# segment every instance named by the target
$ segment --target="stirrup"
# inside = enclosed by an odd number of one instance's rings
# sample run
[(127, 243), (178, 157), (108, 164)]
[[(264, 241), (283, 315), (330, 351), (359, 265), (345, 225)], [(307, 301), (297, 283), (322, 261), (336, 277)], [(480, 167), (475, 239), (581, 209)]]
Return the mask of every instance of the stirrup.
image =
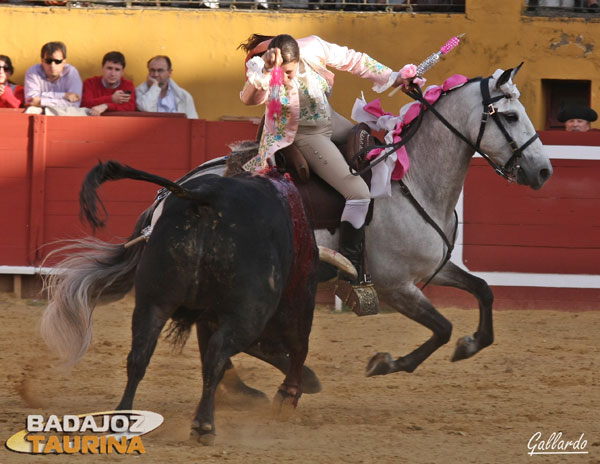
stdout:
[(353, 284), (347, 280), (338, 279), (334, 290), (335, 295), (341, 299), (343, 304), (351, 308), (354, 313), (359, 316), (373, 315), (378, 314), (379, 300), (375, 288), (371, 282), (363, 282), (359, 284)]

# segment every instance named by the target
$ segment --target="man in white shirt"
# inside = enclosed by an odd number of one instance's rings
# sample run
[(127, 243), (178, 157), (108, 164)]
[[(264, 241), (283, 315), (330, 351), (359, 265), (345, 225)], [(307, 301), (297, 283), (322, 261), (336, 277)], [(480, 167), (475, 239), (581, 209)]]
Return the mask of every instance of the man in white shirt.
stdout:
[(193, 99), (190, 93), (178, 86), (171, 78), (172, 70), (171, 61), (168, 56), (160, 55), (152, 58), (147, 62), (148, 70), (148, 74), (147, 81), (139, 85), (136, 89), (136, 106), (139, 111), (154, 112), (179, 113), (185, 113), (188, 118), (198, 119)]

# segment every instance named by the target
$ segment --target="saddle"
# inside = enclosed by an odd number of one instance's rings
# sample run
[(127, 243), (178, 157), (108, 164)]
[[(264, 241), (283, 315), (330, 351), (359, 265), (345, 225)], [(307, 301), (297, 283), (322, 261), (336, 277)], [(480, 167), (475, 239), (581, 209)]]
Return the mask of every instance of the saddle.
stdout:
[[(275, 155), (276, 164), (278, 169), (289, 174), (292, 178), (301, 194), (306, 211), (314, 229), (328, 229), (332, 234), (339, 226), (341, 217), (345, 204), (344, 197), (318, 176), (311, 171), (299, 148), (293, 144), (278, 151)], [(368, 166), (369, 162), (366, 158), (366, 154), (357, 158), (356, 155), (360, 150), (377, 142), (366, 124), (361, 123), (354, 126), (346, 142), (338, 147), (348, 163), (355, 171), (359, 171)], [(234, 175), (242, 172), (242, 166), (249, 160), (257, 154), (257, 147), (250, 147), (246, 145), (241, 149), (233, 151), (227, 158), (227, 167), (225, 175)], [(373, 214), (373, 200), (371, 202), (366, 220), (367, 226), (370, 222)], [(371, 172), (368, 171), (361, 176), (370, 188)], [(262, 123), (257, 136), (260, 140), (262, 129)]]
[[(299, 148), (293, 144), (278, 151), (275, 155), (276, 164), (278, 169), (289, 174), (292, 178), (301, 194), (307, 214), (314, 229), (327, 229), (333, 234), (340, 224), (345, 202), (344, 197), (314, 173), (310, 174), (310, 169)], [(334, 293), (359, 316), (377, 314), (379, 302), (376, 292), (368, 277), (366, 281), (356, 285), (341, 279), (337, 280)], [(374, 145), (376, 141), (367, 125), (362, 123), (353, 127), (346, 143), (338, 147), (353, 171), (360, 171), (369, 165), (365, 154), (355, 156), (365, 147)], [(258, 153), (258, 142), (237, 146), (227, 158), (225, 175), (234, 175), (242, 172), (244, 164)], [(338, 273), (333, 266), (322, 264), (319, 271), (319, 281), (332, 280)], [(373, 214), (373, 201), (371, 201), (365, 224), (370, 224)], [(363, 272), (368, 276), (368, 265), (365, 251), (363, 255)], [(370, 188), (371, 171), (367, 170), (362, 176)], [(262, 129), (261, 123), (257, 137), (260, 141)]]

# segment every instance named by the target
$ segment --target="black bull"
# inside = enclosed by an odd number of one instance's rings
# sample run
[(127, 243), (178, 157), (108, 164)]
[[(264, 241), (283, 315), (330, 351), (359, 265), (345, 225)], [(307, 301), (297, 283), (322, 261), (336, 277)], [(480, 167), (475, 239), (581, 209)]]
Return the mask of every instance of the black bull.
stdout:
[[(112, 301), (111, 291), (123, 293), (130, 285), (122, 282), (117, 290), (111, 290), (109, 281), (126, 281), (135, 275), (135, 306), (132, 322), (132, 346), (127, 361), (127, 385), (118, 409), (132, 409), (136, 389), (144, 375), (160, 334), (169, 319), (175, 340), (184, 340), (194, 324), (197, 330), (202, 363), (203, 386), (202, 395), (192, 425), (192, 433), (205, 445), (214, 441), (214, 394), (231, 356), (244, 351), (269, 359), (269, 353), (275, 353), (281, 367), (287, 367), (286, 376), (274, 399), (281, 404), (296, 405), (302, 392), (302, 375), (313, 317), (317, 280), (318, 250), (298, 192), (291, 182), (274, 172), (265, 177), (248, 175), (229, 178), (209, 175), (190, 180), (181, 186), (165, 179), (112, 162), (97, 165), (89, 174), (82, 187), (81, 198), (82, 211), (93, 227), (101, 226), (96, 209), (98, 186), (105, 181), (128, 178), (152, 182), (167, 188), (173, 193), (166, 200), (163, 212), (146, 244), (135, 245), (136, 250), (113, 249), (112, 256), (97, 255), (91, 261), (113, 269), (127, 252), (129, 261), (137, 263), (119, 275), (103, 275), (104, 281), (89, 271), (86, 282), (94, 281), (95, 289), (89, 291), (87, 309), (66, 300), (85, 284), (81, 275), (84, 267), (69, 257), (61, 266), (68, 271), (54, 277), (54, 293), (42, 321), (42, 334), (50, 346), (58, 350), (67, 361), (75, 362), (85, 353), (91, 335), (72, 335), (91, 331), (91, 325), (74, 321), (89, 319), (99, 294)], [(64, 329), (67, 324), (75, 325), (72, 330)]]

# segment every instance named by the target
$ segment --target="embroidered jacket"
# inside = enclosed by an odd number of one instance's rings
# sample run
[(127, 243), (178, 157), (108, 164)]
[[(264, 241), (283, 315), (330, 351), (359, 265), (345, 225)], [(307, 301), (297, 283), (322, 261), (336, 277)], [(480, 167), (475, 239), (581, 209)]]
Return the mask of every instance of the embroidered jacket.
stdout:
[[(313, 124), (320, 118), (329, 118), (328, 98), (331, 93), (334, 81), (334, 74), (328, 70), (327, 65), (367, 79), (374, 83), (373, 90), (383, 92), (394, 83), (398, 74), (366, 54), (341, 46), (327, 42), (316, 36), (299, 39), (300, 55), (299, 73), (289, 87), (281, 86), (279, 97), (281, 108), (279, 116), (273, 122), (266, 118), (257, 156), (243, 166), (247, 170), (256, 171), (267, 167), (267, 160), (273, 157), (276, 151), (293, 143), (300, 121), (304, 124)], [(257, 56), (247, 61), (247, 82), (240, 94), (241, 101), (248, 105), (265, 104), (269, 97), (269, 89), (270, 73), (263, 73), (264, 61)], [(265, 52), (268, 44), (263, 41), (249, 55)], [(309, 102), (309, 106), (303, 106), (301, 114), (299, 92), (303, 92), (303, 99)]]

